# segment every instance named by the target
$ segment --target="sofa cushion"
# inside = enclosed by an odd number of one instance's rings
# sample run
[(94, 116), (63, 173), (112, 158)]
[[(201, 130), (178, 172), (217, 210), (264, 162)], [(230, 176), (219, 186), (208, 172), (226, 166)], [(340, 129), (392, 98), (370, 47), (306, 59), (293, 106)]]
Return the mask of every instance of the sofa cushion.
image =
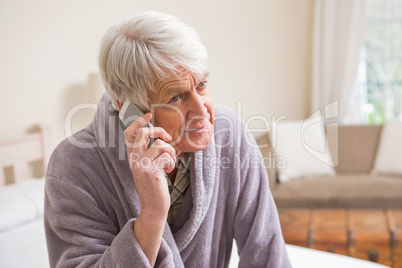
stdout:
[(373, 166), (380, 134), (382, 127), (377, 125), (360, 125), (356, 126), (339, 126), (338, 131), (338, 140), (329, 140), (329, 146), (332, 155), (337, 152), (338, 164), (335, 168), (337, 173), (350, 172), (370, 172)]
[(373, 177), (368, 174), (341, 174), (329, 179), (326, 177), (316, 177), (293, 181), (277, 185), (273, 194), (276, 203), (279, 208), (283, 207), (300, 208), (369, 208), (373, 209), (378, 208), (402, 208), (402, 181), (400, 177), (384, 176)]
[[(286, 183), (293, 180), (296, 180), (311, 176), (321, 176), (319, 175), (331, 176), (335, 175), (334, 165), (329, 151), (326, 146), (326, 136), (323, 124), (315, 121), (315, 117), (311, 117), (304, 121), (281, 121), (271, 135), (271, 140), (273, 146), (277, 155), (278, 161), (283, 158), (285, 165), (277, 170), (280, 183)], [(272, 136), (276, 135), (275, 140)]]
[(402, 121), (390, 121), (385, 124), (382, 131), (376, 158), (373, 171), (374, 174), (378, 173), (389, 174), (398, 174), (402, 175), (402, 167), (401, 163), (402, 155)]

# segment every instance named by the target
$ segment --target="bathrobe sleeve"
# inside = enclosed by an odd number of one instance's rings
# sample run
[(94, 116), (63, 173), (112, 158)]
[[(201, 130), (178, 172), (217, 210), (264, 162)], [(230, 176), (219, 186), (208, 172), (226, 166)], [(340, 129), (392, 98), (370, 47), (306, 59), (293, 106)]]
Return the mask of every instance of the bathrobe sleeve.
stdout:
[(149, 261), (136, 240), (133, 230), (136, 218), (134, 218), (128, 221), (120, 231), (113, 220), (103, 211), (99, 207), (95, 199), (87, 192), (84, 189), (58, 178), (48, 176), (46, 179), (45, 204), (45, 227), (47, 239), (50, 267), (150, 267)]
[(240, 260), (239, 267), (291, 267), (287, 254), (280, 226), (278, 215), (274, 201), (270, 191), (267, 174), (264, 165), (260, 150), (243, 143), (240, 154), (242, 158), (243, 167), (241, 170), (241, 175), (240, 192), (234, 226), (234, 237), (238, 246)]

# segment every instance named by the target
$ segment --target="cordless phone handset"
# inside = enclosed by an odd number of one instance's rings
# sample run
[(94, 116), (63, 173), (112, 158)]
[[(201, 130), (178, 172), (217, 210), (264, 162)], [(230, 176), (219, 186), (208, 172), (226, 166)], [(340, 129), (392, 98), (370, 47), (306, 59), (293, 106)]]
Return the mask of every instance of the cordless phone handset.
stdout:
[[(122, 125), (123, 130), (130, 126), (133, 122), (144, 114), (138, 106), (126, 99), (123, 105), (120, 110), (119, 115), (120, 121)], [(155, 139), (151, 138), (149, 145), (148, 143), (148, 148), (151, 146)], [(153, 125), (149, 122), (148, 124), (143, 127), (153, 127)]]

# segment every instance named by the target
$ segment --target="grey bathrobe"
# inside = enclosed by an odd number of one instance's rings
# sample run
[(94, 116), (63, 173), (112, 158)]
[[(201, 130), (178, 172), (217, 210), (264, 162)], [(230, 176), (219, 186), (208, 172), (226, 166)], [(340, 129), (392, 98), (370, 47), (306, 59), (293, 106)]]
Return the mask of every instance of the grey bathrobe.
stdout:
[[(227, 267), (230, 260), (233, 239), (237, 242), (240, 258), (239, 267), (290, 267), (275, 205), (268, 186), (268, 180), (259, 150), (252, 146), (253, 139), (247, 134), (242, 124), (234, 113), (224, 107), (215, 107), (214, 141), (205, 150), (190, 154), (191, 158), (190, 165), (191, 183), (186, 193), (182, 206), (172, 229), (166, 224), (155, 267)], [(123, 135), (117, 113), (112, 107), (109, 98), (105, 93), (100, 103), (92, 123), (86, 128), (60, 143), (52, 155), (46, 177), (45, 208), (45, 229), (50, 263), (50, 267), (150, 267), (148, 259), (141, 249), (133, 233), (133, 227), (140, 212), (140, 205), (135, 184), (127, 161)]]

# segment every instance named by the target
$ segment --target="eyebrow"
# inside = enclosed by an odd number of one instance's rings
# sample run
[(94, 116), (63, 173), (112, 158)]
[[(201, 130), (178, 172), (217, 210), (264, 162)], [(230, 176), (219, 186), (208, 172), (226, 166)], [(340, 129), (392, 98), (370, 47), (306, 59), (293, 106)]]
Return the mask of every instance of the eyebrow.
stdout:
[[(172, 87), (167, 89), (164, 93), (159, 95), (160, 98), (165, 98), (169, 97), (173, 95), (179, 94), (187, 90), (186, 88), (183, 88), (179, 86), (172, 86)], [(200, 76), (200, 79), (196, 78), (197, 85), (201, 82), (208, 78), (209, 74), (209, 72), (207, 72)]]
[(186, 90), (186, 89), (178, 87), (174, 87), (167, 89), (167, 92), (166, 90), (162, 97), (169, 97), (169, 96), (178, 94)]
[(208, 78), (210, 73), (208, 72), (210, 71), (206, 72), (201, 76), (200, 77), (200, 81), (198, 82), (201, 82), (207, 79)]

